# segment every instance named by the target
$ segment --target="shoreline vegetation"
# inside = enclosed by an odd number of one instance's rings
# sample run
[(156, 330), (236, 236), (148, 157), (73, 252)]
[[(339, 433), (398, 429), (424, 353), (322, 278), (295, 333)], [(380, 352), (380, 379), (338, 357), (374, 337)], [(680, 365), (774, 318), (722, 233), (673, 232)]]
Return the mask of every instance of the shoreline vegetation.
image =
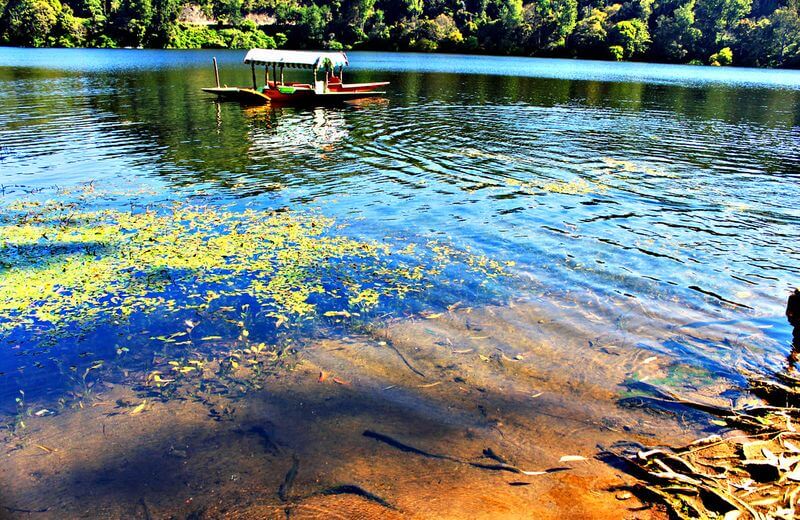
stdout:
[(786, 372), (777, 372), (768, 376), (746, 374), (750, 392), (755, 396), (742, 405), (730, 406), (684, 397), (647, 383), (638, 384), (638, 389), (644, 392), (644, 400), (657, 405), (693, 408), (717, 417), (714, 423), (730, 430), (723, 435), (710, 435), (679, 448), (662, 446), (648, 447), (623, 442), (602, 456), (608, 459), (620, 461), (632, 474), (640, 479), (640, 484), (630, 488), (646, 502), (659, 502), (667, 506), (672, 518), (689, 520), (695, 518), (760, 518), (789, 520), (797, 517), (800, 495), (800, 435), (796, 427), (800, 415), (800, 382), (791, 358)]
[(516, 55), (719, 65), (800, 68), (800, 0), (633, 0), (617, 3), (594, 0), (471, 0), (460, 2), (441, 0), (337, 0), (211, 0), (201, 4), (186, 3), (181, 0), (0, 0), (0, 45), (31, 47), (138, 47), (187, 49), (210, 48), (313, 48)]

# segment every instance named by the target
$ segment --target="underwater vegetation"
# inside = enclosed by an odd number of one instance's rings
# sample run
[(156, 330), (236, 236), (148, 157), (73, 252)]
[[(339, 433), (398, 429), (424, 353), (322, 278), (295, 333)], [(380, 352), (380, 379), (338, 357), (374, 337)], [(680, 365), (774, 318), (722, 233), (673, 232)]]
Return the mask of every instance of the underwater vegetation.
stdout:
[[(424, 295), (439, 283), (488, 291), (489, 281), (505, 274), (508, 265), (458, 248), (441, 240), (387, 237), (382, 241), (366, 241), (347, 236), (345, 226), (315, 211), (262, 210), (244, 209), (205, 199), (146, 201), (126, 196), (127, 205), (121, 208), (107, 202), (114, 198), (89, 184), (80, 189), (46, 192), (6, 201), (0, 207), (0, 348), (14, 349), (18, 365), (0, 386), (10, 387), (9, 377), (22, 393), (15, 419), (6, 430), (18, 433), (25, 425), (20, 415), (52, 415), (53, 404), (36, 407), (24, 404), (25, 370), (55, 367), (65, 383), (60, 396), (53, 396), (60, 406), (82, 406), (103, 381), (127, 382), (138, 387), (143, 398), (167, 399), (174, 396), (183, 382), (195, 389), (220, 394), (242, 393), (257, 385), (266, 370), (283, 361), (302, 339), (338, 328), (363, 326), (371, 319), (425, 308)], [(122, 403), (138, 414), (148, 406), (146, 399), (140, 403)], [(0, 370), (11, 370), (1, 361)]]

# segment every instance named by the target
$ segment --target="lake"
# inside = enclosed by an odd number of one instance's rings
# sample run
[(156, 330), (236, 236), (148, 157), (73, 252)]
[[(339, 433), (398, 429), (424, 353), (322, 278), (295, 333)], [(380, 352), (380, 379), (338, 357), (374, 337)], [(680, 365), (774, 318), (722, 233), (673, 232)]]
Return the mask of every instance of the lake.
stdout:
[[(747, 401), (742, 370), (769, 374), (790, 364), (791, 331), (783, 313), (787, 295), (800, 281), (800, 72), (546, 59), (352, 52), (345, 82), (391, 80), (385, 97), (333, 108), (249, 107), (219, 102), (199, 89), (213, 84), (212, 56), (218, 58), (222, 83), (248, 85), (251, 77), (241, 51), (41, 50), (3, 48), (0, 52), (0, 439), (5, 457), (0, 472), (0, 504), (14, 517), (194, 518), (351, 517), (619, 518), (641, 506), (636, 498), (620, 500), (614, 489), (634, 481), (595, 455), (616, 443), (665, 444), (720, 432), (708, 415), (649, 402), (642, 382), (726, 403)], [(495, 467), (500, 462), (532, 475)]]

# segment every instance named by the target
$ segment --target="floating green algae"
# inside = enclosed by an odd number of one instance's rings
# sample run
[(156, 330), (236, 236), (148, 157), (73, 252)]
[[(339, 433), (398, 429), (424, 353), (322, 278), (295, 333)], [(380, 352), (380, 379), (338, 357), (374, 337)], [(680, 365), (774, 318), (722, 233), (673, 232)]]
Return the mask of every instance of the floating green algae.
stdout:
[[(348, 236), (346, 228), (316, 211), (242, 209), (205, 199), (136, 203), (108, 208), (100, 190), (59, 191), (50, 199), (33, 196), (0, 205), (0, 345), (22, 345), (21, 354), (54, 351), (48, 359), (73, 386), (72, 397), (79, 402), (91, 392), (88, 380), (137, 373), (142, 384), (161, 395), (176, 382), (204, 374), (229, 375), (246, 369), (251, 380), (299, 338), (291, 333), (324, 323), (346, 326), (352, 320), (366, 320), (379, 310), (394, 309), (411, 294), (420, 297), (448, 280), (448, 269), (481, 284), (504, 274), (507, 265), (441, 241), (387, 237), (383, 240), (364, 240)], [(70, 350), (90, 348), (78, 361)]]
[[(223, 208), (173, 203), (136, 212), (109, 210), (83, 212), (70, 206), (48, 203), (39, 205), (15, 205), (17, 221), (0, 226), (0, 261), (5, 268), (0, 273), (0, 329), (5, 330), (36, 322), (57, 327), (70, 317), (92, 318), (108, 311), (124, 316), (134, 312), (185, 306), (187, 302), (166, 299), (160, 292), (165, 284), (186, 288), (203, 285), (202, 292), (184, 295), (190, 300), (207, 302), (225, 294), (244, 292), (271, 306), (270, 316), (281, 322), (316, 312), (311, 296), (322, 293), (346, 301), (349, 307), (370, 308), (381, 299), (425, 288), (426, 279), (439, 274), (456, 250), (431, 242), (434, 263), (425, 266), (415, 263), (414, 247), (395, 248), (388, 244), (357, 240), (331, 234), (335, 222), (323, 216), (289, 212), (254, 211), (232, 212)], [(469, 266), (493, 275), (503, 268), (499, 263), (483, 258), (464, 256)], [(324, 282), (341, 281), (341, 286), (335, 289), (325, 288)], [(53, 219), (54, 212), (70, 212), (64, 219)]]

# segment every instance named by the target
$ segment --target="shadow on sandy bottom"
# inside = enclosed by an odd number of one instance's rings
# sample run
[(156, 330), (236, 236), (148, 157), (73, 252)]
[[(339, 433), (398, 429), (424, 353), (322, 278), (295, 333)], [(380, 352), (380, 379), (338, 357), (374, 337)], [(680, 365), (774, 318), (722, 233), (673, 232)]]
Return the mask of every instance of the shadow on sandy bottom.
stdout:
[[(430, 518), (617, 518), (626, 514), (649, 519), (653, 514), (634, 499), (619, 501), (608, 489), (630, 482), (629, 478), (595, 458), (598, 446), (625, 440), (653, 443), (690, 441), (698, 427), (680, 424), (673, 415), (653, 415), (645, 410), (618, 408), (619, 384), (632, 372), (658, 375), (671, 361), (657, 359), (621, 338), (606, 334), (599, 345), (596, 332), (585, 324), (570, 328), (538, 318), (534, 308), (495, 308), (433, 320), (404, 321), (370, 335), (316, 341), (299, 352), (294, 367), (265, 377), (264, 388), (230, 404), (231, 414), (210, 418), (208, 405), (192, 399), (151, 402), (142, 414), (115, 405), (117, 400), (140, 401), (132, 389), (117, 384), (89, 408), (31, 422), (30, 431), (15, 450), (11, 445), (0, 471), (1, 487), (17, 509), (48, 509), (35, 518), (276, 518), (295, 517)], [(528, 472), (567, 466), (568, 470), (532, 475), (472, 465), (468, 462), (494, 464), (500, 460)], [(364, 436), (366, 429), (396, 440), (397, 445)], [(563, 455), (582, 456), (586, 459), (563, 464)], [(598, 348), (586, 349), (590, 337)]]
[(0, 493), (0, 520), (11, 520), (11, 512), (15, 509), (7, 499)]
[[(30, 442), (57, 450), (48, 454), (31, 443), (11, 456), (13, 463), (3, 469), (3, 482), (11, 482), (16, 508), (46, 508), (41, 518), (162, 518), (276, 517), (288, 509), (298, 513), (346, 511), (355, 506), (370, 511), (368, 518), (382, 518), (388, 515), (458, 517), (471, 510), (506, 517), (520, 516), (536, 502), (576, 514), (603, 511), (589, 494), (567, 504), (567, 495), (598, 484), (598, 479), (614, 483), (618, 481), (593, 460), (562, 474), (528, 477), (508, 472), (484, 470), (455, 462), (406, 452), (363, 436), (364, 429), (374, 430), (424, 451), (463, 459), (491, 462), (480, 455), (487, 448), (525, 469), (547, 469), (542, 464), (557, 465), (557, 457), (548, 456), (549, 450), (564, 451), (563, 444), (540, 434), (523, 446), (515, 429), (482, 417), (480, 410), (455, 410), (432, 403), (418, 411), (414, 396), (374, 396), (355, 388), (356, 384), (303, 388), (302, 379), (315, 380), (316, 368), (281, 379), (273, 389), (239, 404), (234, 421), (218, 422), (208, 419), (206, 407), (189, 401), (159, 404), (140, 416), (107, 417), (100, 406), (71, 416), (59, 427), (32, 432)], [(480, 404), (498, 410), (510, 404), (495, 396)], [(591, 442), (574, 448), (591, 457)], [(268, 419), (278, 423), (272, 436)]]

